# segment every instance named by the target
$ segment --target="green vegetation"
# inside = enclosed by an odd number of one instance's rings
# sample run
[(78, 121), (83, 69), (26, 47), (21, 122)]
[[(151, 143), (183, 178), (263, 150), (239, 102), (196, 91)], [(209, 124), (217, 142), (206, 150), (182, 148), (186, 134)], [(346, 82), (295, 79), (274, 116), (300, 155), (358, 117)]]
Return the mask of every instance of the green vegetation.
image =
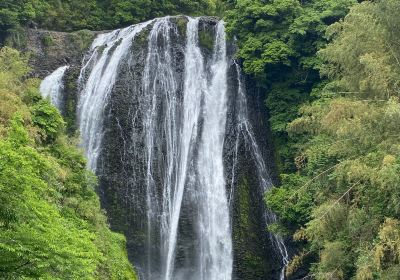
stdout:
[(201, 47), (209, 51), (212, 51), (215, 42), (214, 41), (214, 35), (210, 32), (206, 30), (201, 30), (199, 33), (199, 43)]
[(7, 35), (18, 33), (20, 26), (25, 26), (36, 27), (60, 31), (71, 31), (85, 29), (94, 30), (111, 29), (124, 26), (131, 24), (141, 22), (156, 17), (181, 14), (194, 15), (215, 14), (217, 6), (217, 0), (141, 0), (137, 1), (127, 0), (67, 0), (63, 1), (55, 0), (2, 0), (0, 4), (0, 43), (4, 40)]
[(42, 37), (42, 42), (45, 47), (49, 47), (53, 45), (54, 44), (53, 39), (51, 36), (52, 35), (47, 34)]
[(292, 160), (297, 140), (289, 138), (286, 131), (287, 124), (297, 117), (300, 105), (310, 99), (310, 90), (321, 82), (318, 70), (321, 61), (316, 55), (317, 50), (328, 43), (324, 35), (327, 26), (345, 16), (351, 6), (357, 2), (353, 0), (310, 0), (306, 1), (290, 0), (241, 0), (233, 1), (225, 0), (225, 4), (231, 9), (226, 12), (227, 31), (238, 38), (239, 51), (237, 55), (243, 62), (244, 71), (254, 76), (259, 86), (269, 93), (266, 102), (270, 115), (270, 123), (278, 153), (277, 164), (281, 172), (289, 170), (296, 170)]
[(73, 41), (77, 43), (77, 47), (78, 46), (80, 51), (84, 51), (88, 49), (93, 41), (95, 36), (94, 37), (93, 33), (88, 30), (81, 30), (74, 32), (70, 33), (71, 39)]
[(110, 231), (104, 214), (100, 209), (99, 201), (94, 189), (96, 182), (95, 176), (85, 169), (85, 160), (76, 147), (76, 141), (67, 137), (64, 133), (64, 122), (57, 109), (41, 98), (38, 89), (38, 81), (26, 78), (30, 70), (27, 64), (27, 58), (11, 48), (1, 48), (0, 53), (0, 279), (137, 279), (126, 255), (124, 236)]
[(346, 18), (328, 27), (326, 35), (333, 41), (319, 51), (318, 57), (322, 62), (318, 68), (327, 81), (321, 86), (314, 87), (311, 95), (312, 101), (302, 105), (298, 116), (286, 128), (290, 138), (296, 140), (296, 171), (282, 176), (282, 186), (273, 190), (266, 198), (268, 206), (280, 216), (278, 228), (282, 227), (300, 244), (301, 249), (288, 268), (289, 275), (312, 260), (310, 275), (316, 279), (400, 279), (400, 180), (398, 175), (400, 170), (400, 148), (399, 144), (400, 120), (399, 84), (400, 80), (400, 20), (398, 16), (400, 2), (395, 0), (382, 0), (373, 2), (365, 1), (352, 7)]

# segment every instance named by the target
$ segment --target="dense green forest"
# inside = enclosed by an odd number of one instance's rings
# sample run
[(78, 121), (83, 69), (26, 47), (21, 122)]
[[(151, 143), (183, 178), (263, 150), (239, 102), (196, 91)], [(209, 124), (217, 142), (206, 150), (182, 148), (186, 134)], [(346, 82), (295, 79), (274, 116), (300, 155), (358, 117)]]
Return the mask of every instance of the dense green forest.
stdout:
[(399, 21), (400, 2), (395, 0), (383, 0), (363, 3), (353, 7), (344, 19), (328, 27), (326, 33), (330, 43), (318, 51), (317, 56), (322, 63), (318, 67), (324, 80), (322, 85), (315, 86), (311, 92), (310, 101), (300, 106), (299, 115), (285, 127), (294, 144), (296, 171), (282, 175), (282, 185), (267, 196), (267, 204), (280, 216), (280, 224), (273, 228), (282, 234), (290, 235), (301, 244), (302, 249), (294, 259), (288, 269), (289, 274), (304, 263), (311, 262), (311, 275), (317, 279), (400, 279), (400, 224), (399, 137), (400, 105), (399, 101), (400, 47)]
[[(168, 0), (164, 1), (150, 0), (66, 0), (3, 0), (0, 4), (0, 42), (5, 45), (8, 39), (18, 35), (24, 27), (69, 31), (84, 29), (96, 30), (117, 28), (159, 16), (179, 14), (202, 15), (217, 15), (224, 18), (229, 35), (236, 38), (238, 48), (237, 57), (248, 75), (265, 94), (275, 151), (275, 161), (281, 184), (265, 196), (266, 203), (279, 217), (278, 222), (267, 229), (291, 241), (296, 251), (286, 271), (288, 277), (300, 269), (308, 271), (310, 279), (400, 279), (400, 16), (400, 0), (359, 1), (353, 0)], [(124, 237), (109, 230), (95, 191), (96, 177), (85, 169), (85, 160), (75, 147), (78, 140), (65, 136), (64, 121), (56, 109), (39, 97), (37, 80), (29, 79), (28, 56), (4, 46), (0, 52), (0, 278), (13, 279), (19, 277), (51, 279), (66, 279), (72, 275), (77, 279), (136, 279), (135, 275), (126, 257)]]
[(71, 31), (83, 29), (98, 30), (102, 30), (116, 28), (158, 17), (168, 15), (184, 14), (191, 15), (201, 15), (214, 14), (218, 9), (216, 0), (141, 0), (137, 1), (129, 0), (62, 0), (2, 0), (0, 4), (0, 36), (4, 39), (7, 34), (19, 34), (21, 26), (26, 26), (51, 29), (61, 31)]

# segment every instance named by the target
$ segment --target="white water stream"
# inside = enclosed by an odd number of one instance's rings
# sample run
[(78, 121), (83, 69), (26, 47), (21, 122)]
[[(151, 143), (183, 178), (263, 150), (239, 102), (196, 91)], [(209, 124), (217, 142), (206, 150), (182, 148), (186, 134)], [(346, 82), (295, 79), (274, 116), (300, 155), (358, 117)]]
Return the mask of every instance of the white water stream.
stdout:
[[(101, 149), (101, 145), (103, 137), (103, 124), (104, 110), (114, 85), (116, 79), (118, 67), (120, 63), (126, 56), (134, 38), (142, 29), (152, 22), (146, 22), (140, 24), (128, 27), (123, 29), (100, 35), (93, 43), (91, 48), (92, 52), (88, 59), (85, 62), (82, 68), (79, 82), (81, 89), (78, 107), (78, 114), (79, 128), (83, 139), (82, 143), (88, 160), (88, 165), (91, 170), (96, 171), (98, 157)], [(85, 81), (83, 81), (83, 75), (87, 75)]]
[(63, 78), (65, 71), (70, 67), (68, 66), (62, 66), (57, 69), (43, 80), (40, 85), (40, 89), (41, 95), (45, 98), (49, 98), (52, 104), (60, 110), (61, 110), (62, 104), (62, 96), (61, 96), (63, 88)]

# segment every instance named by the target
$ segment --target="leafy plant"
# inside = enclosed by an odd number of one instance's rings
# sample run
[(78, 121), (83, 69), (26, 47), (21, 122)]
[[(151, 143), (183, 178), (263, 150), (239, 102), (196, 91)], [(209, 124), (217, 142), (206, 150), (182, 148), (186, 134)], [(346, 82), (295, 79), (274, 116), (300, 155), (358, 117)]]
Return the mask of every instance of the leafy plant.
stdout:
[(125, 238), (121, 235), (110, 231), (106, 218), (100, 207), (99, 198), (95, 192), (96, 177), (86, 169), (86, 162), (82, 154), (76, 147), (76, 142), (64, 135), (64, 122), (58, 111), (46, 100), (41, 99), (36, 80), (26, 78), (28, 73), (27, 58), (15, 50), (3, 47), (0, 51), (0, 77), (5, 78), (0, 80), (0, 239), (0, 279), (138, 279), (129, 262), (125, 249)]

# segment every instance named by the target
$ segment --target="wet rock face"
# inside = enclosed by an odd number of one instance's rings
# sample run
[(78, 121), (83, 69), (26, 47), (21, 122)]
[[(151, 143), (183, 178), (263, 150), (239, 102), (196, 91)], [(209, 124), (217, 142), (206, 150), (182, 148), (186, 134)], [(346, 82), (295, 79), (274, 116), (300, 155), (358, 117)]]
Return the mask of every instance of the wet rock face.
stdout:
[(80, 68), (83, 56), (98, 32), (94, 32), (86, 30), (71, 33), (32, 29), (26, 29), (26, 46), (23, 47), (23, 50), (31, 53), (30, 64), (34, 70), (34, 77), (43, 78), (48, 75), (59, 67), (66, 65), (70, 65), (72, 67)]
[[(127, 239), (128, 256), (144, 279), (160, 279), (163, 272), (160, 250), (161, 240), (157, 228), (159, 224), (148, 223), (146, 176), (147, 167), (144, 119), (148, 109), (143, 105), (147, 102), (143, 87), (143, 80), (149, 48), (149, 37), (153, 24), (145, 28), (135, 37), (127, 55), (119, 66), (116, 80), (104, 112), (102, 148), (98, 159), (96, 172), (99, 178), (99, 192), (102, 205), (106, 212), (113, 230), (124, 233)], [(223, 150), (224, 171), (231, 218), (233, 250), (233, 279), (242, 280), (279, 279), (281, 264), (280, 256), (275, 250), (267, 233), (264, 216), (265, 210), (259, 175), (257, 171), (251, 143), (239, 124), (242, 120), (238, 118), (241, 112), (237, 66), (232, 59), (235, 49), (234, 43), (228, 42), (228, 76), (226, 133)], [(71, 65), (65, 76), (65, 107), (64, 114), (72, 131), (76, 128), (77, 82), (84, 55), (89, 47), (82, 40), (72, 41), (71, 34), (66, 33), (30, 30), (27, 48), (35, 53), (32, 62), (37, 77), (43, 77), (58, 67), (67, 64)], [(199, 246), (194, 222), (198, 217), (198, 205), (193, 203), (196, 190), (194, 187), (184, 193), (180, 220), (178, 228), (178, 238), (174, 267), (193, 267)], [(273, 162), (272, 148), (268, 134), (267, 113), (263, 104), (263, 97), (249, 79), (243, 79), (247, 100), (248, 121), (252, 124), (254, 135), (266, 163)], [(170, 35), (173, 74), (177, 83), (177, 103), (181, 105), (183, 98), (187, 17), (171, 17), (174, 28)], [(157, 197), (163, 196), (164, 176), (166, 167), (163, 163), (167, 154), (166, 139), (169, 135), (161, 134), (154, 142), (154, 151), (151, 163), (155, 171), (153, 178)], [(207, 68), (209, 68), (215, 42), (216, 28), (219, 19), (204, 16), (199, 22), (199, 45)], [(167, 109), (167, 102), (161, 96), (157, 96), (156, 107), (158, 114), (155, 123), (156, 131), (162, 131), (167, 121), (162, 117)], [(194, 271), (182, 271), (181, 279), (192, 279)], [(164, 37), (160, 35), (157, 46), (161, 51), (165, 46)], [(148, 227), (152, 227), (151, 243), (149, 248)], [(45, 40), (50, 33), (53, 45)], [(176, 119), (181, 119), (178, 107)], [(273, 170), (274, 166), (267, 166), (269, 170)], [(201, 123), (198, 131), (202, 130)]]
[[(269, 133), (268, 114), (264, 105), (264, 96), (257, 87), (251, 77), (241, 76), (241, 82), (246, 98), (246, 106), (247, 112), (243, 113), (240, 95), (238, 73), (234, 63), (228, 69), (228, 91), (229, 95), (228, 116), (224, 149), (225, 170), (227, 181), (227, 190), (232, 193), (230, 204), (231, 210), (232, 232), (234, 260), (233, 267), (233, 279), (241, 280), (272, 279), (279, 279), (280, 271), (282, 266), (280, 254), (272, 244), (270, 237), (266, 230), (266, 221), (265, 216), (266, 208), (263, 201), (264, 191), (260, 188), (262, 184), (254, 152), (253, 140), (257, 142), (260, 154), (264, 160), (271, 183), (275, 183), (274, 170), (272, 140)], [(239, 124), (243, 121), (248, 121), (250, 131)], [(233, 44), (227, 47), (232, 55), (235, 51), (235, 47)], [(246, 120), (240, 118), (245, 113)]]
[[(250, 151), (252, 146), (248, 139), (243, 138), (239, 146), (238, 172), (237, 177), (236, 188), (232, 211), (233, 219), (233, 231), (235, 262), (234, 268), (236, 272), (236, 279), (279, 279), (281, 267), (281, 256), (275, 247), (271, 245), (271, 240), (269, 234), (266, 234), (265, 207), (263, 199), (264, 194), (262, 190), (256, 186), (261, 184), (260, 179), (255, 167), (257, 164), (254, 157)], [(272, 143), (268, 132), (269, 128), (267, 123), (268, 117), (263, 101), (264, 97), (258, 90), (248, 77), (245, 84), (249, 111), (248, 114), (249, 121), (253, 128), (254, 136), (256, 140), (269, 171), (274, 170), (273, 162)], [(270, 176), (273, 176), (271, 171)]]
[(82, 63), (83, 58), (93, 40), (100, 32), (85, 30), (69, 33), (35, 29), (26, 29), (21, 36), (25, 38), (24, 43), (17, 47), (22, 51), (30, 53), (30, 65), (33, 69), (31, 76), (42, 79), (60, 67), (70, 65), (63, 76), (64, 86), (62, 96), (62, 101), (61, 112), (67, 123), (67, 131), (71, 134), (75, 133), (76, 129), (76, 110), (78, 98), (78, 92), (77, 83)]
[[(149, 46), (148, 38), (153, 25), (150, 25), (138, 34), (135, 38), (127, 56), (119, 67), (116, 81), (107, 106), (105, 110), (103, 149), (98, 161), (99, 187), (102, 205), (106, 209), (112, 229), (124, 233), (127, 238), (128, 255), (131, 261), (137, 266), (140, 274), (149, 277), (150, 270), (152, 279), (161, 279), (160, 238), (158, 234), (157, 224), (148, 224), (146, 177), (147, 167), (146, 148), (145, 144), (146, 138), (144, 123), (148, 109), (143, 107), (148, 102), (147, 97), (143, 92), (143, 82)], [(184, 66), (184, 58), (186, 27), (187, 20), (183, 18), (176, 18), (177, 30), (171, 32), (172, 58), (175, 80), (179, 81), (178, 88), (178, 98), (182, 99)], [(166, 153), (166, 145), (163, 139), (167, 135), (163, 135), (154, 143), (155, 149), (152, 161), (154, 169), (159, 171), (153, 175), (154, 185), (159, 186), (158, 197), (162, 194), (164, 163), (164, 157)], [(162, 117), (167, 105), (160, 94), (155, 102), (157, 107), (158, 117), (155, 123), (157, 131), (163, 131), (163, 126), (167, 124)], [(159, 37), (157, 48), (165, 48), (165, 38)], [(149, 248), (147, 232), (150, 225), (152, 228), (151, 243)], [(185, 259), (183, 251), (179, 251), (178, 259)], [(159, 265), (149, 267), (148, 262)]]

